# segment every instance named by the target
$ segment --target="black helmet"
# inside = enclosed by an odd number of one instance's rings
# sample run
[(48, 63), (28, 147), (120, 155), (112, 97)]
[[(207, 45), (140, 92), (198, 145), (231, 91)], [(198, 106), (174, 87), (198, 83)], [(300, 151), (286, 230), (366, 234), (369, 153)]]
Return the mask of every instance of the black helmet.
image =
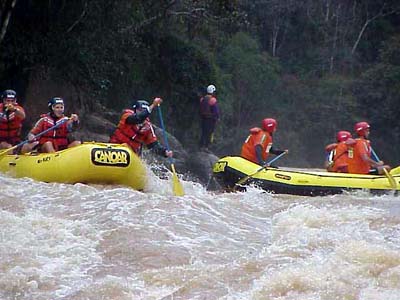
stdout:
[(137, 100), (133, 105), (133, 109), (135, 110), (139, 108), (140, 109), (148, 109), (150, 105), (147, 101), (143, 100)]
[(6, 90), (2, 92), (1, 97), (2, 100), (8, 98), (14, 98), (12, 99), (16, 100), (16, 92), (13, 90)]
[(52, 110), (52, 106), (58, 104), (63, 104), (64, 106), (64, 100), (60, 97), (55, 97), (51, 98), (48, 102), (48, 107), (51, 111)]

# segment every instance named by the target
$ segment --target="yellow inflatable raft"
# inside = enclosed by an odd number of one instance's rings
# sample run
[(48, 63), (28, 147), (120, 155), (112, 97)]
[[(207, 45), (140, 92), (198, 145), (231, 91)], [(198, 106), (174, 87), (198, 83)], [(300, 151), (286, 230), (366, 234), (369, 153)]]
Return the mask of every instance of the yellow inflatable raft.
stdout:
[(117, 144), (113, 144), (90, 142), (78, 146), (54, 153), (32, 153), (21, 155), (4, 155), (0, 156), (0, 171), (11, 175), (18, 178), (23, 177), (27, 177), (46, 182), (73, 183), (114, 184), (128, 186), (138, 190), (142, 190), (146, 182), (146, 170), (143, 163), (137, 155), (128, 147)]
[(239, 190), (244, 188), (236, 184), (242, 179), (247, 179), (242, 184), (248, 184), (252, 183), (270, 192), (284, 194), (305, 195), (312, 196), (333, 194), (337, 194), (347, 190), (353, 190), (366, 189), (372, 192), (387, 192), (391, 190), (400, 190), (400, 166), (394, 169), (388, 174), (384, 176), (376, 175), (365, 175), (341, 173), (336, 173), (320, 171), (307, 171), (284, 168), (274, 168), (270, 167), (263, 169), (259, 172), (260, 166), (249, 161), (241, 157), (233, 156), (228, 156), (220, 159), (213, 165), (213, 173), (214, 177), (221, 186), (227, 190)]

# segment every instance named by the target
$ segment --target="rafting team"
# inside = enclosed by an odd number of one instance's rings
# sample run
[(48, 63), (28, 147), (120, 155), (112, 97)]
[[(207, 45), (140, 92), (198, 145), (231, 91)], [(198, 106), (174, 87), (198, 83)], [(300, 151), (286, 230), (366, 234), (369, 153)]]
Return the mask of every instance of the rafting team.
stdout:
[[(26, 142), (21, 142), (21, 131), (25, 113), (23, 107), (17, 103), (17, 93), (13, 90), (6, 90), (1, 94), (0, 113), (0, 149), (13, 149), (13, 153), (24, 153), (35, 151), (46, 153), (51, 153), (81, 144), (81, 142), (70, 137), (70, 133), (77, 129), (79, 122), (78, 114), (73, 114), (69, 117), (64, 115), (64, 100), (59, 97), (53, 97), (48, 102), (48, 112), (42, 115), (28, 134)], [(327, 171), (334, 172), (362, 174), (383, 174), (385, 170), (389, 171), (390, 167), (379, 160), (371, 147), (368, 139), (370, 131), (370, 125), (366, 122), (357, 122), (354, 129), (357, 137), (353, 139), (351, 133), (347, 131), (339, 131), (337, 135), (337, 142), (329, 145), (325, 149), (327, 154), (325, 164)], [(116, 129), (108, 142), (128, 145), (134, 152), (140, 155), (143, 145), (164, 157), (173, 157), (173, 152), (167, 149), (159, 143), (149, 117), (153, 109), (159, 106), (162, 102), (161, 98), (155, 97), (151, 105), (147, 101), (139, 100), (134, 103), (131, 109), (124, 109)], [(272, 118), (264, 118), (261, 123), (261, 127), (250, 128), (250, 133), (243, 144), (240, 155), (248, 160), (263, 166), (267, 164), (269, 154), (280, 155), (289, 151), (276, 149), (273, 145), (273, 135), (277, 128), (277, 121)], [(216, 89), (214, 85), (209, 85), (205, 96), (200, 99), (201, 134), (200, 143), (201, 149), (208, 151), (207, 147), (212, 143), (212, 138), (219, 115), (217, 100), (215, 95)]]

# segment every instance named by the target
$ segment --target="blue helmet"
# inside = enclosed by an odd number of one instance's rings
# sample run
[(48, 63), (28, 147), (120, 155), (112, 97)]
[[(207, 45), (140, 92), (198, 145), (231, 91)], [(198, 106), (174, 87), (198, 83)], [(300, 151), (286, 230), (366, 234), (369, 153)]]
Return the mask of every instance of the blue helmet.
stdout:
[(48, 102), (48, 107), (51, 111), (53, 106), (54, 105), (59, 104), (63, 104), (64, 106), (64, 100), (60, 97), (55, 97), (51, 98)]
[(1, 95), (1, 99), (3, 100), (7, 98), (11, 98), (15, 100), (16, 100), (16, 92), (13, 90), (6, 90), (4, 91), (3, 91)]
[(134, 110), (139, 109), (148, 109), (150, 105), (147, 101), (143, 100), (138, 100), (133, 104), (133, 108)]

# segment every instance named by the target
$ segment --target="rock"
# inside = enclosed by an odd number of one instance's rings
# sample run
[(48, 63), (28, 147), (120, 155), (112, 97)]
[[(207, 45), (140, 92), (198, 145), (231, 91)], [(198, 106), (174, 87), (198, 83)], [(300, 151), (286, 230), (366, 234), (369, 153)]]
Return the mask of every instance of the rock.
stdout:
[(201, 151), (192, 153), (191, 157), (187, 160), (187, 168), (192, 172), (197, 175), (197, 176), (203, 184), (207, 184), (209, 182), (212, 175), (212, 170), (214, 163), (220, 158), (210, 152), (206, 152)]
[(81, 122), (83, 127), (87, 130), (91, 132), (110, 136), (114, 131), (116, 127), (116, 123), (114, 123), (103, 117), (98, 114), (89, 114), (91, 115), (86, 115), (84, 119)]

